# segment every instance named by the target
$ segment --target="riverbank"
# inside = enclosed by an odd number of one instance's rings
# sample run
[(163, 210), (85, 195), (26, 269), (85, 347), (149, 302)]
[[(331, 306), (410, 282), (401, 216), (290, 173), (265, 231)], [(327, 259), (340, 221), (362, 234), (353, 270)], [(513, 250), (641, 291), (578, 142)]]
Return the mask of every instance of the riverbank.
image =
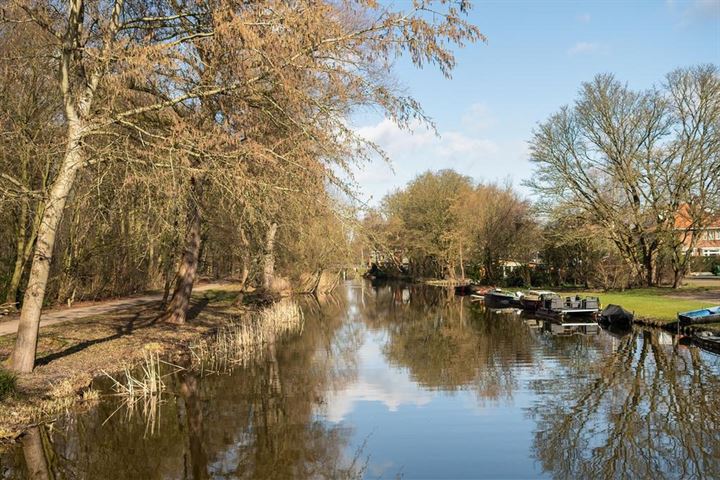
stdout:
[[(38, 362), (33, 374), (17, 376), (15, 390), (2, 401), (0, 411), (0, 440), (7, 441), (14, 439), (31, 425), (49, 421), (69, 409), (90, 406), (99, 398), (98, 392), (92, 389), (93, 380), (108, 373), (112, 375), (139, 364), (148, 351), (158, 352), (164, 360), (177, 361), (188, 356), (190, 346), (211, 335), (220, 327), (241, 318), (247, 318), (260, 308), (262, 298), (250, 296), (239, 307), (234, 303), (239, 293), (233, 284), (193, 295), (188, 324), (173, 325), (157, 322), (159, 303), (143, 304), (122, 311), (87, 317), (67, 323), (51, 325), (41, 329), (38, 345)], [(0, 336), (0, 360), (8, 357), (14, 344), (15, 335)]]
[(666, 329), (674, 332), (691, 333), (700, 330), (708, 330), (720, 333), (720, 323), (683, 326), (679, 326), (677, 322), (677, 313), (720, 305), (720, 289), (716, 288), (704, 287), (686, 287), (679, 289), (663, 288), (663, 287), (635, 289), (622, 291), (607, 292), (588, 290), (570, 292), (569, 295), (594, 295), (598, 297), (602, 305), (616, 304), (635, 314), (634, 324)]
[[(720, 282), (704, 284), (691, 284), (678, 289), (674, 289), (667, 287), (639, 288), (620, 291), (604, 291), (592, 289), (583, 290), (573, 289), (568, 290), (548, 288), (555, 291), (564, 296), (598, 296), (603, 307), (613, 303), (635, 313), (635, 323), (641, 325), (669, 329), (678, 332), (677, 313), (720, 305)], [(681, 327), (679, 331), (687, 333), (697, 330), (710, 330), (720, 333), (720, 323)], [(417, 282), (440, 287), (451, 287), (459, 283), (455, 281), (422, 279)], [(507, 288), (508, 291), (522, 291), (527, 289)]]
[(677, 289), (665, 288), (646, 288), (609, 292), (590, 290), (575, 291), (568, 294), (593, 295), (598, 296), (603, 306), (610, 304), (617, 304), (630, 311), (634, 311), (638, 318), (652, 319), (661, 323), (671, 323), (677, 320), (677, 313), (692, 310), (703, 308), (720, 304), (720, 289), (705, 287), (698, 287)]

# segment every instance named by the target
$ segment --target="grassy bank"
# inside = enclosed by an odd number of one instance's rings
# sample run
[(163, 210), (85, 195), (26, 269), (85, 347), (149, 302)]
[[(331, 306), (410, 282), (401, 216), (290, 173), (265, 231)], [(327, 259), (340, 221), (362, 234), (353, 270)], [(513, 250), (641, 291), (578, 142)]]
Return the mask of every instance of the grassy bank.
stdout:
[(569, 294), (589, 295), (593, 294), (599, 297), (602, 305), (615, 304), (620, 305), (627, 310), (635, 312), (636, 317), (655, 320), (668, 323), (677, 320), (677, 313), (692, 310), (703, 308), (720, 304), (720, 290), (704, 288), (688, 288), (677, 290), (666, 288), (646, 288), (612, 292), (599, 292), (593, 291), (573, 292)]
[[(31, 424), (49, 420), (70, 408), (81, 409), (92, 404), (98, 397), (98, 392), (92, 391), (91, 386), (94, 378), (104, 376), (106, 372), (119, 375), (127, 369), (143, 362), (149, 349), (170, 361), (180, 362), (189, 359), (193, 354), (191, 347), (211, 338), (228, 325), (237, 325), (254, 317), (259, 308), (259, 299), (248, 296), (243, 306), (233, 306), (238, 292), (228, 291), (207, 291), (193, 297), (188, 323), (184, 325), (169, 325), (157, 322), (158, 305), (143, 306), (117, 313), (100, 315), (42, 328), (39, 339), (37, 367), (32, 374), (19, 376), (3, 383), (12, 384), (0, 406), (0, 440), (13, 439)], [(8, 357), (14, 344), (15, 335), (0, 337), (0, 361)]]

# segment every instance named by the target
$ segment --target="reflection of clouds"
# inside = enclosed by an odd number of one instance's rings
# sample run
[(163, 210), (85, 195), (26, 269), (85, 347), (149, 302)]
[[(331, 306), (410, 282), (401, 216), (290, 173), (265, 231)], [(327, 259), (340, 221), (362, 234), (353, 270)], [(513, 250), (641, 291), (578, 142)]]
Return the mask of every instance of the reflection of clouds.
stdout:
[(355, 382), (338, 391), (328, 393), (327, 402), (325, 408), (325, 416), (328, 421), (339, 422), (354, 410), (356, 404), (360, 402), (379, 402), (385, 405), (389, 412), (395, 412), (402, 404), (409, 404), (419, 406), (427, 404), (431, 401), (431, 395), (415, 383), (408, 379), (407, 373), (387, 365), (380, 350), (381, 342), (377, 339), (371, 339), (366, 336), (365, 341), (359, 352), (360, 361), (358, 376)]

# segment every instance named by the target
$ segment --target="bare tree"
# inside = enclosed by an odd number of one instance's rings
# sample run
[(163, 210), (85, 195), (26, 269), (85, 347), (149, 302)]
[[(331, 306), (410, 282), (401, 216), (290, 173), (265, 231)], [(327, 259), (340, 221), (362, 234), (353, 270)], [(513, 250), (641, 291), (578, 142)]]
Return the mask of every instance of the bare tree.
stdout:
[(674, 221), (680, 205), (694, 201), (710, 173), (717, 170), (717, 89), (718, 75), (716, 66), (702, 66), (672, 73), (663, 87), (640, 92), (633, 91), (610, 75), (601, 75), (583, 85), (578, 99), (572, 107), (564, 107), (538, 127), (531, 141), (532, 160), (538, 165), (534, 177), (528, 184), (551, 206), (564, 205), (586, 220), (601, 227), (643, 284), (654, 285), (657, 256), (667, 239), (673, 235)]
[[(425, 118), (415, 100), (400, 95), (386, 73), (397, 56), (407, 53), (416, 65), (436, 64), (446, 76), (456, 63), (449, 46), (483, 38), (477, 29), (462, 18), (469, 5), (466, 1), (415, 4), (397, 12), (370, 2), (241, 2), (226, 0), (203, 3), (193, 2), (121, 0), (73, 0), (69, 2), (12, 0), (6, 15), (10, 22), (32, 23), (47, 32), (48, 48), (54, 52), (63, 107), (64, 149), (43, 202), (34, 254), (24, 297), (16, 345), (8, 364), (18, 372), (32, 371), (41, 313), (62, 216), (80, 173), (90, 165), (110, 159), (167, 167), (171, 173), (165, 176), (192, 189), (192, 179), (207, 178), (217, 188), (229, 188), (226, 193), (244, 198), (244, 187), (253, 182), (248, 164), (277, 171), (296, 164), (313, 183), (319, 179), (342, 186), (336, 171), (366, 157), (376, 147), (356, 137), (344, 121), (355, 107), (376, 105), (402, 126), (414, 118)], [(172, 318), (183, 321), (197, 267), (197, 216), (189, 212), (184, 275), (171, 302)]]

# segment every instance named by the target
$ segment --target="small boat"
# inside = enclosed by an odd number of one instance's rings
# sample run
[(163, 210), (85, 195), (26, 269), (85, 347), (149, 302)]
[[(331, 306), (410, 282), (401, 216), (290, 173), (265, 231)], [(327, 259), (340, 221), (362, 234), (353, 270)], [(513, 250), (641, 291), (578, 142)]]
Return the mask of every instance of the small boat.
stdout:
[(680, 313), (678, 313), (678, 319), (681, 325), (699, 324), (720, 322), (720, 306), (716, 306)]
[(703, 348), (711, 351), (715, 353), (720, 353), (720, 336), (716, 333), (708, 331), (701, 331), (693, 334), (692, 339), (699, 345)]
[(488, 308), (489, 311), (493, 313), (500, 314), (507, 314), (520, 315), (522, 312), (522, 310), (518, 308), (512, 307), (506, 307), (504, 308)]
[(590, 297), (580, 298), (579, 296), (562, 298), (556, 295), (547, 295), (543, 296), (541, 305), (537, 308), (536, 313), (539, 316), (563, 321), (568, 317), (595, 317), (599, 311), (600, 305), (598, 297)]
[(600, 322), (616, 327), (625, 328), (630, 328), (634, 318), (634, 314), (617, 305), (609, 304), (600, 314)]
[(494, 288), (496, 287), (488, 286), (481, 286), (475, 285), (473, 289), (472, 295), (477, 296), (483, 296), (488, 293), (496, 289)]
[(494, 287), (481, 286), (472, 284), (467, 284), (463, 285), (458, 285), (454, 287), (455, 295), (463, 296), (472, 295), (483, 295), (488, 292), (493, 290)]
[(520, 297), (515, 293), (504, 291), (500, 289), (495, 289), (485, 294), (485, 305), (491, 308), (501, 308), (518, 307), (519, 305)]
[(553, 292), (549, 291), (539, 291), (531, 290), (522, 294), (520, 300), (521, 305), (524, 310), (533, 312), (537, 310), (542, 304), (543, 297), (556, 296), (558, 295)]

